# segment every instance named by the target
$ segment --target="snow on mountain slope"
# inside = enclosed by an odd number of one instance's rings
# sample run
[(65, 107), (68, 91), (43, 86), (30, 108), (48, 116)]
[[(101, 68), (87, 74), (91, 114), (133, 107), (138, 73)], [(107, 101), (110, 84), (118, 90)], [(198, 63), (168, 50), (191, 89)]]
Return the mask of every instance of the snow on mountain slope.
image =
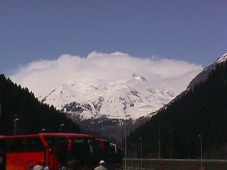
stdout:
[(95, 80), (77, 81), (60, 85), (53, 89), (50, 93), (40, 96), (39, 99), (45, 103), (55, 106), (58, 109), (64, 112), (71, 113), (81, 119), (97, 118), (104, 117), (112, 119), (125, 119), (126, 116), (132, 119), (137, 119), (150, 113), (158, 109), (166, 104), (173, 99), (177, 95), (169, 89), (159, 89), (151, 87), (152, 82), (147, 81), (147, 79), (141, 76), (136, 76), (134, 73), (129, 79), (113, 81), (107, 80)]
[(173, 99), (177, 95), (186, 89), (189, 82), (202, 70), (202, 66), (182, 61), (155, 57), (145, 58), (131, 56), (125, 53), (117, 52), (108, 54), (93, 51), (86, 57), (74, 56), (67, 54), (62, 55), (55, 60), (40, 60), (29, 63), (18, 70), (19, 71), (10, 77), (15, 83), (19, 84), (23, 87), (27, 87), (39, 100), (51, 105), (67, 113), (67, 116), (84, 119), (105, 117), (113, 119), (122, 119), (129, 118), (136, 119), (147, 114), (155, 111)]
[(217, 60), (214, 64), (218, 64), (226, 61), (227, 59), (227, 53), (225, 54)]

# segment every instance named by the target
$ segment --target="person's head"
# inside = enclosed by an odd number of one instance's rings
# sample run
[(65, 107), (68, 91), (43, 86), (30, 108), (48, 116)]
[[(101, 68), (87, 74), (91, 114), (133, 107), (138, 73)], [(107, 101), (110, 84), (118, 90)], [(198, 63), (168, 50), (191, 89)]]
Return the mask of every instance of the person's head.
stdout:
[(41, 160), (40, 163), (41, 166), (45, 166), (46, 164), (47, 163), (43, 160)]
[(104, 165), (105, 163), (104, 159), (103, 161), (102, 159), (100, 162), (100, 165)]
[(34, 166), (34, 164), (33, 163), (29, 163), (28, 167), (30, 168), (28, 169), (32, 169)]

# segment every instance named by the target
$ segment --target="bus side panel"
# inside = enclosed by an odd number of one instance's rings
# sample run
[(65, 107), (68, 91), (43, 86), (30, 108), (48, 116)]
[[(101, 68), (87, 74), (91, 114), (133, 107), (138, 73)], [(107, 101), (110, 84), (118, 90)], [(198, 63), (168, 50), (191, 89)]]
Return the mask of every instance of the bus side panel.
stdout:
[(29, 165), (31, 164), (35, 165), (36, 163), (41, 161), (43, 159), (44, 155), (44, 153), (42, 152), (33, 152), (29, 153), (7, 153), (6, 156), (6, 170), (27, 170)]

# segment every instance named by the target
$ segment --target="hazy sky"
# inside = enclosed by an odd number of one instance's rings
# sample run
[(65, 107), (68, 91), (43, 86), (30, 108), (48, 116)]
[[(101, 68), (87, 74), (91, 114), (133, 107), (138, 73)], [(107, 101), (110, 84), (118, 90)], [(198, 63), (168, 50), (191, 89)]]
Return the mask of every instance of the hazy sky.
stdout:
[(146, 58), (156, 57), (177, 60), (182, 60), (191, 63), (195, 63), (204, 67), (209, 65), (226, 52), (227, 42), (227, 0), (122, 0), (17, 0), (0, 0), (0, 72), (8, 75), (13, 74), (20, 67), (41, 59), (46, 60), (56, 60), (63, 54), (69, 54), (74, 56), (87, 57), (91, 52), (95, 51), (109, 54), (118, 51), (125, 53), (131, 56)]

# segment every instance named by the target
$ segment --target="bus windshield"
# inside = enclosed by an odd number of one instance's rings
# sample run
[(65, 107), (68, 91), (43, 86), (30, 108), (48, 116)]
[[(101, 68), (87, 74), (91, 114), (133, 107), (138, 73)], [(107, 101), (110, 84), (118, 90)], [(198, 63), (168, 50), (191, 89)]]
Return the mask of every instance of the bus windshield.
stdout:
[(75, 160), (78, 165), (82, 165), (90, 161), (90, 163), (92, 163), (91, 161), (94, 161), (94, 155), (95, 157), (94, 148), (94, 143), (95, 139), (91, 138), (72, 138), (72, 150), (70, 152), (70, 158), (76, 159)]

